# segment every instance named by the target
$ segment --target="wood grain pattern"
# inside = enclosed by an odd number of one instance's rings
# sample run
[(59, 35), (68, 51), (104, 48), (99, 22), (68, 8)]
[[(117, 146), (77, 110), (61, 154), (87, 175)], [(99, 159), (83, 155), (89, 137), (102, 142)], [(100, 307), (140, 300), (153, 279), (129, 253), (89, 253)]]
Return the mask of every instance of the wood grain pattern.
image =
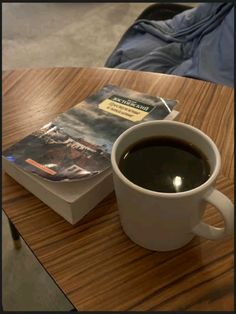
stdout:
[[(233, 241), (231, 237), (215, 242), (196, 237), (193, 241), (183, 248), (175, 251), (164, 253), (152, 252), (139, 247), (129, 240), (121, 230), (114, 193), (103, 201), (80, 222), (76, 226), (72, 226), (8, 176), (4, 175), (3, 203), (4, 211), (13, 222), (32, 251), (75, 307), (81, 310), (117, 310), (154, 310), (182, 311), (200, 310), (233, 310)], [(222, 155), (222, 168), (216, 187), (233, 200), (234, 185), (233, 180), (234, 165), (233, 154), (233, 130), (234, 126), (233, 115), (233, 88), (180, 77), (150, 73), (98, 68), (59, 68), (49, 69), (10, 71), (4, 73), (3, 88), (4, 95), (3, 108), (3, 148), (6, 148), (51, 120), (58, 114), (71, 107), (106, 84), (113, 84), (164, 97), (178, 99), (179, 120), (200, 128), (215, 141)], [(215, 209), (209, 206), (204, 217), (207, 222), (222, 227), (221, 217)]]

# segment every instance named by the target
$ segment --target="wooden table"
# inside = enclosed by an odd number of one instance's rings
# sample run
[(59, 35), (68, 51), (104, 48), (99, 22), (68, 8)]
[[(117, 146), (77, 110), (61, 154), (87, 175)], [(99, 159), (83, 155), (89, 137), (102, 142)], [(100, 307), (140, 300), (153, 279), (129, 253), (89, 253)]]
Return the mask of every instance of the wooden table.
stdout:
[[(118, 311), (139, 310), (159, 311), (164, 310), (172, 311), (197, 310), (233, 310), (233, 238), (229, 237), (216, 242), (196, 237), (191, 243), (181, 249), (165, 253), (153, 252), (142, 248), (131, 242), (121, 230), (114, 193), (108, 197), (75, 226), (71, 225), (8, 176), (4, 176), (3, 204), (4, 210), (38, 260), (76, 308), (83, 311), (114, 310)], [(53, 69), (40, 69), (8, 71), (4, 73), (3, 90), (4, 94), (3, 109), (3, 148), (6, 148), (50, 121), (58, 114), (73, 106), (108, 83), (155, 95), (179, 100), (178, 109), (180, 113), (176, 120), (185, 122), (201, 129), (213, 139), (219, 148), (222, 158), (222, 168), (216, 187), (233, 200), (234, 183), (233, 178), (234, 167), (233, 152), (233, 134), (234, 123), (233, 116), (234, 90), (228, 87), (180, 77), (143, 72), (97, 68), (55, 68)], [(221, 216), (210, 206), (205, 215), (206, 221), (217, 226), (222, 226)]]

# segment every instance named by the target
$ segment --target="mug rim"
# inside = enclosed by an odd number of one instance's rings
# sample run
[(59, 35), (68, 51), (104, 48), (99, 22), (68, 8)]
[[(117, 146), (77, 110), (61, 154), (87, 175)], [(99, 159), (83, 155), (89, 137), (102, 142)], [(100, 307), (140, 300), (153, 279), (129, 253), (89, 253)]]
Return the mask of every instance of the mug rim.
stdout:
[[(111, 159), (112, 169), (121, 180), (123, 182), (131, 188), (136, 190), (144, 194), (152, 196), (156, 196), (166, 198), (176, 198), (188, 196), (199, 193), (203, 191), (210, 186), (215, 180), (219, 172), (221, 164), (221, 157), (218, 149), (216, 145), (211, 138), (199, 129), (193, 126), (186, 123), (176, 121), (158, 120), (153, 121), (149, 121), (140, 123), (133, 126), (124, 131), (116, 140), (113, 145), (111, 155)], [(127, 136), (131, 133), (133, 133), (136, 129), (140, 128), (144, 128), (149, 125), (154, 125), (157, 124), (161, 124), (172, 125), (174, 124), (188, 129), (197, 133), (200, 137), (204, 137), (210, 145), (216, 157), (216, 164), (210, 177), (202, 184), (190, 190), (179, 192), (174, 193), (162, 192), (151, 190), (144, 188), (134, 183), (127, 178), (121, 171), (118, 166), (116, 159), (116, 155), (117, 149), (121, 141)]]

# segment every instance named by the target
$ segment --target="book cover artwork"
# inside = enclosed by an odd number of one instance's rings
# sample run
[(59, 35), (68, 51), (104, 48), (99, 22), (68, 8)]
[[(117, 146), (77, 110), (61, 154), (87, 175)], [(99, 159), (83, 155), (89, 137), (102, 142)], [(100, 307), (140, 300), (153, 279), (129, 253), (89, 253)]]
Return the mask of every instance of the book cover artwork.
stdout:
[(60, 182), (72, 181), (90, 177), (100, 173), (110, 167), (110, 155), (113, 143), (120, 134), (134, 124), (151, 120), (158, 120), (166, 118), (172, 111), (177, 102), (176, 100), (170, 100), (144, 94), (131, 90), (125, 89), (110, 85), (107, 85), (99, 91), (86, 99), (67, 111), (59, 115), (52, 121), (20, 141), (3, 152), (3, 156), (11, 162), (29, 172), (48, 180)]

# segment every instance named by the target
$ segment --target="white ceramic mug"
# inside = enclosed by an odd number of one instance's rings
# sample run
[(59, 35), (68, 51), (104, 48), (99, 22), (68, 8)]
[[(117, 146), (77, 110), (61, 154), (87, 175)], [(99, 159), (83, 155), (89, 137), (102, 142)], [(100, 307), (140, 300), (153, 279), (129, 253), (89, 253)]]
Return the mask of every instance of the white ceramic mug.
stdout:
[[(205, 134), (201, 131), (189, 125), (183, 123), (171, 121), (153, 121), (146, 122), (133, 126), (120, 135), (115, 142), (112, 149), (111, 158), (115, 191), (118, 205), (121, 222), (124, 231), (128, 236), (132, 240), (137, 244), (148, 249), (159, 251), (167, 251), (179, 248), (190, 242), (195, 235), (201, 236), (211, 240), (215, 240), (223, 238), (224, 236), (233, 232), (234, 208), (232, 203), (229, 198), (213, 187), (220, 169), (221, 160), (219, 152), (213, 141)], [(209, 179), (204, 183), (196, 188), (184, 192), (174, 193), (165, 193), (152, 191), (139, 186), (133, 183), (124, 176), (118, 167), (119, 161), (123, 153), (132, 145), (139, 141), (154, 136), (168, 136), (184, 140), (191, 143), (202, 151), (209, 161), (211, 172)], [(220, 211), (224, 220), (224, 228), (218, 228), (207, 224), (201, 221), (205, 208), (207, 202), (213, 205)]]

